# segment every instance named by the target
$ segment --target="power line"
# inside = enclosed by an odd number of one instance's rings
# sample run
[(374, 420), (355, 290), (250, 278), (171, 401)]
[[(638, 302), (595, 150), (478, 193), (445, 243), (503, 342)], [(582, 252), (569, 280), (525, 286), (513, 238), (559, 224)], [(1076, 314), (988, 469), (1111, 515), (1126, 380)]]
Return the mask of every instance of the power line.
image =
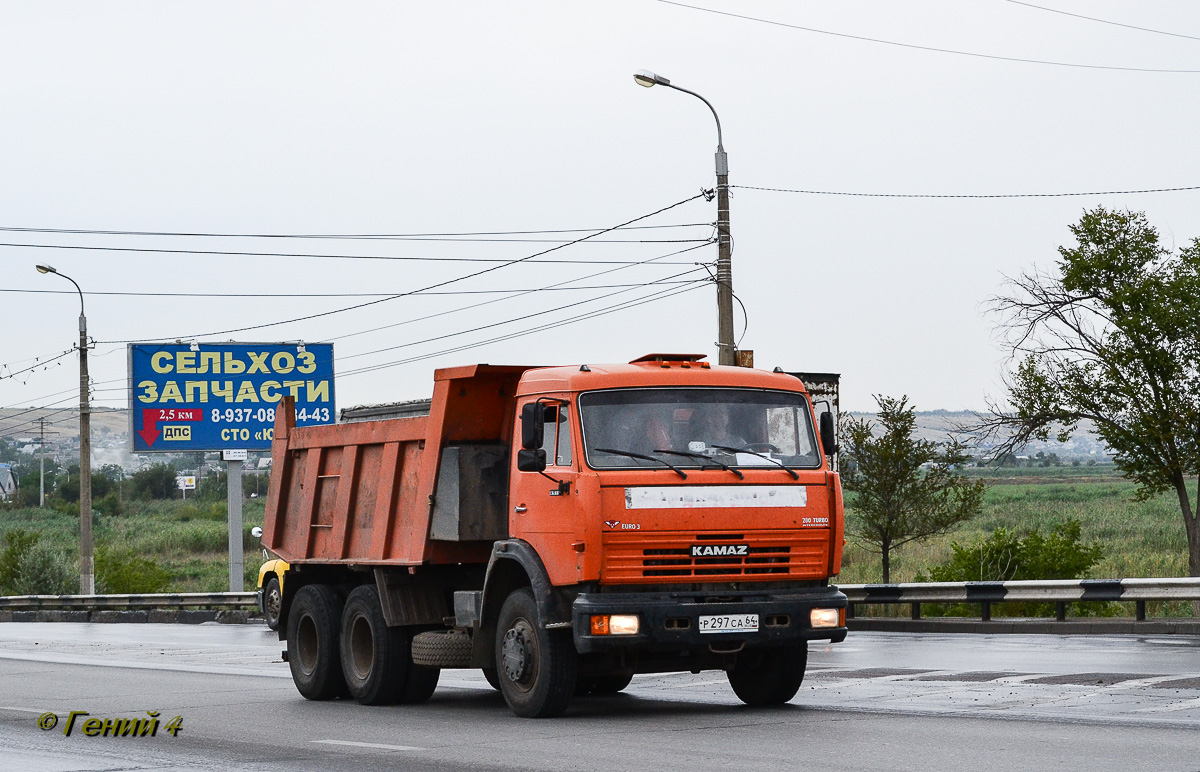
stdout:
[(682, 3), (675, 0), (656, 0), (662, 3), (698, 11), (776, 26), (837, 37), (918, 50), (1003, 61), (1085, 69), (1158, 73), (1197, 74), (1200, 70), (1190, 69), (1144, 68), (1085, 64), (1023, 58), (988, 54), (920, 45), (832, 31), (792, 24)]
[[(43, 360), (39, 357), (32, 358), (36, 363), (20, 370), (11, 371), (7, 374), (3, 374), (3, 371), (11, 366), (7, 364), (0, 366), (0, 380), (13, 378), (23, 373), (31, 371), (74, 353), (76, 349), (72, 348), (53, 357)], [(31, 361), (29, 360), (18, 360), (21, 361)]]
[(733, 185), (729, 187), (751, 190), (800, 194), (838, 196), (892, 198), (980, 199), (1026, 198), (1080, 197), (1108, 195), (1121, 195), (1200, 190), (1200, 186), (1150, 189), (1122, 190), (1087, 192), (1039, 193), (991, 194), (928, 194), (906, 193), (877, 193), (775, 188), (740, 185)]
[[(389, 297), (390, 293), (214, 293), (85, 291), (85, 296), (109, 296), (191, 298), (332, 298), (355, 297)], [(636, 283), (597, 285), (586, 285), (569, 287), (513, 288), (422, 292), (415, 295), (440, 296), (448, 296), (494, 294), (508, 294), (550, 291), (571, 291), (643, 286), (647, 283)], [(66, 294), (74, 296), (79, 294), (72, 290), (44, 290), (0, 288), (0, 292), (35, 294)], [(630, 263), (624, 267), (643, 265), (643, 261)], [(714, 242), (706, 241), (694, 249)], [(677, 265), (680, 263), (658, 263), (662, 265)]]
[[(650, 286), (662, 286), (657, 282), (651, 282), (644, 285), (619, 290), (585, 300), (508, 319), (460, 331), (449, 333), (418, 341), (412, 341), (376, 350), (338, 357), (339, 361), (377, 354), (446, 339), (505, 325), (599, 301), (640, 288)], [(696, 268), (667, 278), (676, 278), (702, 269)], [(684, 284), (695, 284), (695, 279)]]
[(1157, 34), (1194, 40), (1200, 40), (1200, 37), (1143, 27), (1097, 18), (1053, 8), (1037, 5), (1019, 0), (1004, 0), (1007, 2), (1039, 10), (1119, 27)]
[[(502, 298), (498, 298), (406, 320), (330, 338), (328, 340), (335, 341), (427, 320), (518, 298), (530, 294), (548, 289), (556, 290), (575, 281), (580, 281), (616, 272), (626, 268), (654, 263), (667, 257), (671, 257), (698, 249), (705, 245), (698, 245), (662, 255), (633, 264), (605, 270), (568, 280)], [(678, 263), (669, 261), (657, 262), (657, 265), (677, 265)]]
[[(407, 261), (442, 262), (507, 263), (505, 258), (476, 258), (454, 257), (362, 255), (311, 253), (262, 252), (254, 251), (180, 249), (120, 247), (88, 245), (58, 245), (0, 242), (0, 247), (86, 251), (143, 253), (156, 254), (226, 256), (239, 257), (272, 257), (316, 259)], [(539, 263), (580, 263), (612, 263), (620, 261), (587, 260), (543, 260), (529, 259), (524, 262)], [(637, 243), (693, 243), (703, 239), (647, 241)], [(562, 242), (559, 246), (568, 246), (583, 242), (585, 238)], [(538, 254), (544, 254), (555, 250), (551, 249)]]
[[(59, 396), (63, 394), (78, 393), (78, 386), (72, 388), (33, 398), (29, 401), (34, 401)], [(126, 381), (126, 378), (119, 378), (102, 381), (93, 381), (92, 386), (104, 385), (119, 382)], [(0, 410), (9, 409), (14, 409), (20, 406), (0, 406)], [(34, 409), (41, 409), (39, 408), (31, 408)]]
[[(698, 194), (599, 232), (526, 256), (455, 278), (442, 281), (412, 291), (401, 293), (338, 309), (280, 321), (197, 334), (159, 337), (158, 340), (192, 339), (243, 332), (305, 321), (363, 308), (407, 296), (440, 288), (450, 284), (484, 275), (500, 269), (527, 262), (544, 255), (590, 239), (596, 236), (660, 214), (700, 198), (704, 194)], [(140, 341), (128, 340), (126, 341), (102, 341), (102, 343), (135, 343)]]
[(545, 324), (524, 330), (452, 348), (395, 361), (366, 367), (342, 373), (338, 377), (347, 377), (411, 363), (447, 354), (454, 353), (501, 341), (508, 340), (601, 316), (692, 291), (708, 284), (708, 280), (701, 280), (690, 286), (660, 291), (651, 295), (617, 304), (606, 309), (602, 309), (576, 317)]
[(509, 236), (601, 232), (609, 230), (654, 230), (706, 226), (713, 223), (679, 223), (657, 225), (625, 226), (614, 229), (558, 229), (499, 231), (438, 232), (382, 234), (289, 234), (267, 233), (239, 233), (144, 231), (92, 229), (39, 228), (10, 226), (0, 226), (0, 232), (43, 233), (79, 235), (110, 235), (133, 236), (230, 238), (357, 240), (398, 240), (496, 236)]

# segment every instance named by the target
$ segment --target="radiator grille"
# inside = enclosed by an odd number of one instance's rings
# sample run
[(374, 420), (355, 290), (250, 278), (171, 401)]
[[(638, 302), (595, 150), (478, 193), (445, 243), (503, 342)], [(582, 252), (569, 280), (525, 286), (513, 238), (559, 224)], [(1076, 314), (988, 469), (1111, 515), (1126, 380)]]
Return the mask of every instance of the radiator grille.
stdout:
[[(685, 532), (633, 533), (605, 533), (601, 580), (610, 583), (639, 583), (647, 581), (774, 580), (793, 578), (819, 578), (826, 572), (828, 560), (828, 531), (815, 529), (811, 532), (769, 531), (739, 534)], [(715, 543), (744, 544), (749, 546), (745, 555), (692, 556), (692, 546)]]

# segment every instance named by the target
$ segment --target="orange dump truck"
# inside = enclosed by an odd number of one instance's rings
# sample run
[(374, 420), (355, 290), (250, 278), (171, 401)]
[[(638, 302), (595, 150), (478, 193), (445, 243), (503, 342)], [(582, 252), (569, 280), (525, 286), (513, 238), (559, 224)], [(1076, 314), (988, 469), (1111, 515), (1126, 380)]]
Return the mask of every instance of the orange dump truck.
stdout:
[(779, 372), (709, 365), (701, 356), (658, 354), (625, 364), (536, 367), (478, 365), (438, 370), (427, 415), (297, 429), (289, 409), (278, 410), (263, 545), (289, 564), (282, 586), (279, 630), (297, 689), (310, 700), (350, 696), (362, 703), (421, 702), (433, 694), (441, 668), (480, 668), (516, 714), (528, 717), (560, 715), (574, 695), (619, 692), (638, 673), (724, 670), (737, 697), (754, 706), (786, 702), (796, 694), (805, 671), (808, 640), (844, 640), (846, 598), (829, 580), (839, 572), (843, 541), (843, 506), (839, 480), (829, 461), (835, 451), (832, 414), (824, 411), (815, 427), (813, 403), (799, 378)]

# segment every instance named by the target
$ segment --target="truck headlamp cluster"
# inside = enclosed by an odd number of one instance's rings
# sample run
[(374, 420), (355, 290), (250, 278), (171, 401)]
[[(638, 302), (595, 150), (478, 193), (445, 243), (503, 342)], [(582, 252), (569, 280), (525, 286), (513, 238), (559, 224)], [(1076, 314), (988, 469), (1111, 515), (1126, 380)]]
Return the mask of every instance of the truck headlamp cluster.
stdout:
[(838, 627), (844, 624), (842, 617), (843, 610), (834, 608), (813, 608), (810, 613), (810, 624), (812, 628)]
[(640, 621), (638, 615), (593, 615), (590, 619), (590, 631), (592, 635), (636, 635), (640, 628)]

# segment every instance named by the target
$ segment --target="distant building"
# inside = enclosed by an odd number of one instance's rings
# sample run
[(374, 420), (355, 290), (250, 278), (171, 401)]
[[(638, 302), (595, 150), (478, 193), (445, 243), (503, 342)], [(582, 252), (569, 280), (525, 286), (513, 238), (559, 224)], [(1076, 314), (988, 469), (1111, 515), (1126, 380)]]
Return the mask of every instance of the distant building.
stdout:
[(15, 473), (10, 464), (0, 464), (0, 501), (8, 500), (17, 493), (18, 481)]

